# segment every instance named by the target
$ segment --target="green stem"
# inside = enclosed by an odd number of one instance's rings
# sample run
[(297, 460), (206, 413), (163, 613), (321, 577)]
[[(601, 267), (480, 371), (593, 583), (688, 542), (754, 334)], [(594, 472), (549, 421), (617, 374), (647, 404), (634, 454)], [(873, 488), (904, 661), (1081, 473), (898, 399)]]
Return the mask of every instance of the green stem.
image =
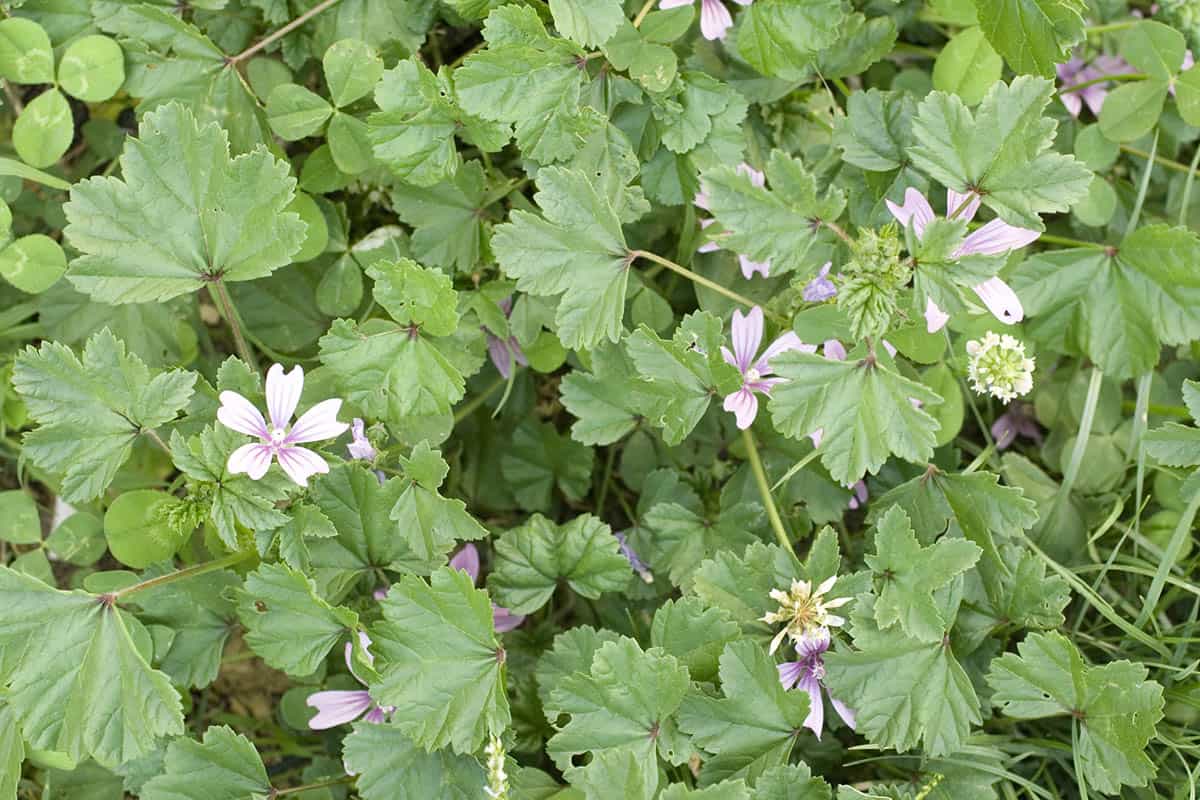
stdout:
[(239, 357), (257, 372), (258, 367), (257, 360), (244, 337), (239, 316), (222, 278), (218, 278), (209, 284), (213, 298), (217, 304), (218, 310), (229, 325)]
[(269, 795), (271, 799), (294, 794), (297, 794), (308, 791), (353, 782), (356, 777), (347, 775), (290, 788), (284, 789), (272, 789)]
[(1064, 475), (1050, 513), (1045, 520), (1044, 530), (1054, 530), (1058, 517), (1063, 507), (1069, 503), (1071, 491), (1078, 475), (1090, 436), (1093, 421), (1103, 380), (1103, 374), (1098, 367), (1093, 367), (1078, 431)]
[[(1174, 417), (1186, 419), (1191, 417), (1190, 410), (1183, 406), (1167, 405), (1152, 403), (1146, 403), (1146, 411), (1152, 415)], [(1123, 401), (1122, 406), (1122, 411), (1136, 413), (1138, 412), (1138, 404), (1133, 401)]]
[(1077, 92), (1092, 86), (1109, 81), (1123, 81), (1146, 80), (1149, 76), (1143, 73), (1122, 73), (1102, 76), (1061, 88), (1058, 93), (1061, 95)]
[(152, 441), (165, 452), (170, 456), (170, 449), (154, 428), (142, 428), (140, 432)]
[(1069, 247), (1082, 247), (1098, 249), (1102, 249), (1106, 246), (1101, 243), (1042, 233), (1037, 240), (1040, 242), (1052, 244), (1057, 244)]
[(481, 393), (473, 397), (455, 411), (453, 419), (456, 425), (475, 411), (496, 391), (507, 383), (507, 379), (502, 376), (500, 376)]
[[(645, 259), (660, 265), (690, 280), (694, 283), (701, 285), (749, 308), (760, 305), (748, 298), (657, 254), (642, 250), (633, 250), (629, 254), (632, 259)], [(764, 313), (781, 325), (787, 326), (790, 322), (781, 315), (768, 309), (764, 308)]]
[(810, 463), (819, 456), (820, 452), (818, 448), (814, 448), (813, 451), (808, 454), (790, 468), (776, 483), (771, 486), (770, 491), (773, 492), (777, 490)]
[(302, 25), (315, 16), (340, 2), (340, 0), (325, 0), (306, 12), (240, 53), (228, 58), (228, 64), (234, 65), (245, 60)]
[(1192, 159), (1181, 197), (1179, 224), (1181, 226), (1185, 226), (1190, 205), (1190, 196), (1198, 164), (1200, 164), (1200, 147), (1197, 147)]
[(773, 500), (770, 487), (757, 448), (755, 441), (749, 429), (742, 430), (742, 436), (747, 455), (761, 498), (766, 509), (771, 526), (780, 545), (796, 559), (796, 556), (787, 531), (780, 516)]
[(1110, 23), (1094, 26), (1085, 27), (1085, 34), (1089, 36), (1127, 29), (1137, 24), (1140, 20), (1128, 20), (1120, 22)]
[(255, 556), (254, 550), (236, 552), (217, 559), (188, 567), (138, 583), (116, 591), (107, 596), (115, 601), (144, 590), (216, 571), (245, 561)]
[(852, 92), (852, 91), (842, 78), (835, 78), (831, 81), (838, 89), (844, 97), (849, 98)]
[(1143, 626), (1153, 612), (1159, 601), (1172, 568), (1176, 563), (1184, 545), (1191, 535), (1192, 524), (1200, 510), (1200, 490), (1194, 492), (1180, 518), (1165, 549), (1145, 598), (1142, 608), (1134, 624), (1139, 628)]
[[(1163, 156), (1153, 155), (1153, 161), (1163, 167), (1176, 171), (1184, 173), (1188, 173), (1192, 172), (1192, 167), (1164, 157)], [(1139, 157), (1145, 159), (1150, 159), (1152, 154), (1140, 149), (1127, 145), (1121, 145), (1120, 149), (1125, 152)]]
[(635, 17), (632, 23), (634, 28), (639, 28), (643, 21), (653, 8), (658, 0), (646, 0), (646, 1)]
[(996, 442), (991, 442), (985, 447), (967, 467), (963, 472), (967, 474), (974, 472), (981, 466), (988, 461), (995, 450), (996, 446)]
[(933, 48), (916, 45), (905, 42), (897, 42), (892, 51), (892, 55), (906, 55), (917, 56), (926, 58), (935, 59), (940, 55), (940, 51)]

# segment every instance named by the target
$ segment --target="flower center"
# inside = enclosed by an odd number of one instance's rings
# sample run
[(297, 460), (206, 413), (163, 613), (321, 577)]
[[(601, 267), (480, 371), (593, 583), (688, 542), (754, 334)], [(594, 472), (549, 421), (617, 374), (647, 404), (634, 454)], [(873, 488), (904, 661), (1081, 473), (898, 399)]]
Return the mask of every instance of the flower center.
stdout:
[(746, 371), (745, 377), (747, 382), (756, 382), (760, 380), (761, 376), (758, 370), (752, 367)]
[(270, 431), (271, 444), (277, 447), (281, 446), (283, 444), (286, 437), (286, 431), (282, 428), (272, 428)]

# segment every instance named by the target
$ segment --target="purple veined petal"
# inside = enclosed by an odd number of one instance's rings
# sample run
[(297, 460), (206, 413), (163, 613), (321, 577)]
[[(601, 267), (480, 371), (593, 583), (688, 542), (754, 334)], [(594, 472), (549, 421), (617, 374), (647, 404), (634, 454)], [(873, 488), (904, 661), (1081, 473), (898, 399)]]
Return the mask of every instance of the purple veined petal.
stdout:
[[(754, 168), (745, 162), (741, 162), (736, 168), (737, 173), (749, 177), (753, 186), (757, 188), (763, 188), (765, 185), (765, 173)], [(742, 5), (749, 5), (749, 2), (743, 2)]]
[(271, 464), (273, 452), (271, 446), (264, 444), (252, 443), (241, 446), (231, 453), (227, 462), (226, 469), (232, 474), (246, 473), (252, 480), (259, 480), (265, 475)]
[(307, 486), (308, 478), (315, 474), (323, 474), (328, 473), (330, 468), (325, 460), (318, 454), (305, 448), (296, 446), (282, 447), (277, 454), (280, 465), (292, 480), (300, 486)]
[(761, 274), (764, 278), (769, 277), (769, 272), (771, 264), (771, 260), (759, 261), (755, 261), (744, 255), (738, 255), (739, 263), (744, 278), (751, 279), (756, 272)]
[(967, 222), (971, 222), (981, 205), (981, 196), (972, 192), (960, 193), (952, 189), (947, 189), (947, 216), (953, 215), (956, 210), (966, 201), (967, 205), (953, 218)]
[(767, 377), (754, 381), (748, 381), (743, 384), (743, 388), (755, 393), (769, 394), (772, 388), (778, 384), (786, 382), (786, 379), (778, 377)]
[(945, 326), (949, 319), (949, 314), (945, 313), (931, 298), (927, 298), (927, 302), (924, 315), (927, 325), (927, 332), (932, 333), (939, 331)]
[[(1098, 116), (1102, 109), (1106, 98), (1109, 92), (1109, 87), (1105, 84), (1094, 84), (1076, 92), (1074, 92), (1092, 112), (1094, 115)], [(1173, 83), (1169, 88), (1173, 91), (1174, 88)]]
[[(1137, 71), (1125, 59), (1117, 55), (1102, 54), (1094, 58), (1090, 66), (1094, 73), (1094, 77), (1100, 77), (1105, 75), (1132, 74)], [(1186, 70), (1194, 64), (1191, 51), (1187, 49), (1180, 71)]]
[(755, 363), (754, 367), (762, 376), (771, 372), (770, 360), (785, 352), (795, 350), (807, 353), (815, 353), (816, 345), (805, 344), (795, 332), (787, 331), (770, 344)]
[(296, 364), (290, 372), (285, 374), (283, 365), (275, 364), (268, 371), (266, 379), (266, 396), (268, 411), (272, 426), (277, 429), (285, 428), (291, 420), (298, 404), (303, 389), (304, 375), (302, 367)]
[(975, 286), (973, 290), (988, 309), (1002, 323), (1010, 325), (1020, 322), (1023, 318), (1023, 308), (1017, 295), (1003, 280), (997, 277), (993, 277)]
[(781, 684), (785, 690), (789, 690), (795, 686), (806, 670), (804, 662), (800, 661), (794, 661), (792, 662), (785, 662), (777, 665), (777, 669)]
[(831, 360), (844, 361), (847, 356), (847, 351), (840, 341), (836, 339), (828, 339), (823, 344), (823, 354), (825, 358)]
[(504, 314), (506, 318), (511, 316), (513, 305), (513, 300), (511, 295), (498, 301), (497, 305)]
[(347, 448), (352, 459), (372, 461), (376, 458), (377, 452), (365, 435), (365, 422), (360, 418), (354, 418), (351, 423), (352, 441)]
[(220, 393), (219, 398), (221, 405), (216, 414), (218, 420), (226, 427), (238, 432), (265, 440), (271, 438), (265, 421), (261, 413), (252, 403), (239, 393), (227, 390)]
[(512, 375), (512, 358), (509, 349), (504, 341), (494, 335), (488, 334), (487, 339), (487, 348), (490, 360), (502, 377), (507, 380)]
[(333, 398), (323, 401), (315, 405), (300, 417), (284, 439), (285, 444), (307, 443), (335, 438), (345, 432), (351, 426), (336, 419), (342, 404), (342, 399)]
[(827, 277), (833, 263), (828, 260), (821, 268), (817, 275), (807, 283), (802, 292), (802, 299), (808, 302), (822, 302), (836, 296), (837, 290), (832, 281)]
[(846, 725), (852, 730), (856, 730), (856, 716), (853, 710), (840, 701), (834, 698), (830, 695), (830, 701), (836, 712)]
[(763, 313), (760, 307), (754, 306), (748, 314), (743, 316), (740, 310), (734, 310), (732, 317), (731, 330), (731, 337), (733, 346), (734, 364), (744, 375), (754, 360), (761, 343), (763, 332)]
[(758, 407), (758, 401), (754, 394), (745, 387), (728, 395), (724, 398), (723, 407), (725, 411), (734, 413), (737, 427), (743, 430), (749, 428), (756, 418)]
[(694, 0), (661, 0), (659, 6), (660, 9), (671, 9), (685, 6), (689, 6), (693, 4)]
[(375, 704), (364, 716), (362, 721), (372, 724), (384, 724), (386, 721), (386, 715), (384, 710)]
[(1080, 58), (1075, 56), (1065, 62), (1061, 63), (1056, 66), (1056, 72), (1059, 79), (1066, 85), (1074, 85), (1077, 74), (1084, 68), (1085, 62)]
[(1040, 232), (1010, 225), (999, 219), (993, 219), (967, 236), (953, 254), (955, 258), (971, 254), (988, 255), (999, 255), (1027, 245), (1038, 239)]
[(802, 726), (809, 728), (819, 740), (820, 739), (824, 722), (824, 708), (820, 682), (810, 672), (798, 681), (797, 688), (807, 692), (810, 699), (810, 710)]
[(1077, 119), (1082, 109), (1082, 102), (1078, 95), (1078, 92), (1066, 92), (1059, 94), (1059, 99), (1072, 117)]
[(903, 205), (898, 205), (890, 200), (885, 201), (889, 210), (897, 221), (904, 226), (911, 225), (916, 236), (920, 239), (927, 224), (934, 219), (934, 212), (926, 197), (917, 189), (909, 187), (905, 192)]
[(449, 561), (449, 567), (463, 571), (469, 575), (473, 582), (477, 582), (480, 572), (480, 559), (478, 550), (473, 543), (467, 541)]
[(309, 721), (309, 728), (315, 730), (325, 730), (354, 721), (371, 708), (375, 704), (366, 690), (340, 691), (319, 691), (308, 696), (305, 704), (318, 710), (318, 714)]
[(493, 604), (493, 620), (494, 628), (497, 633), (504, 633), (512, 630), (520, 626), (526, 619), (526, 615), (513, 614), (506, 608)]
[[(812, 634), (803, 635), (796, 643), (797, 654), (803, 659), (810, 659), (821, 656), (829, 649), (831, 638), (827, 628), (822, 627)], [(816, 594), (824, 594), (819, 589)]]
[(701, 19), (700, 24), (702, 35), (709, 40), (718, 40), (724, 38), (727, 30), (733, 23), (731, 15), (720, 0), (701, 0)]

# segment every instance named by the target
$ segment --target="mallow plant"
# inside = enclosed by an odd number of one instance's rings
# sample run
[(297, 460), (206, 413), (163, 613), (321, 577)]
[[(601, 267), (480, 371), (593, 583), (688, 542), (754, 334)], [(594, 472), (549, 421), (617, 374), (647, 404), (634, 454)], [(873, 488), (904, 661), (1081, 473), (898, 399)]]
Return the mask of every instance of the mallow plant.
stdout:
[(1024, 800), (1194, 798), (1200, 779), (1200, 552), (1193, 541), (1200, 507), (1200, 70), (1200, 5), (1117, 0), (188, 0), (7, 0), (0, 8), (0, 800)]

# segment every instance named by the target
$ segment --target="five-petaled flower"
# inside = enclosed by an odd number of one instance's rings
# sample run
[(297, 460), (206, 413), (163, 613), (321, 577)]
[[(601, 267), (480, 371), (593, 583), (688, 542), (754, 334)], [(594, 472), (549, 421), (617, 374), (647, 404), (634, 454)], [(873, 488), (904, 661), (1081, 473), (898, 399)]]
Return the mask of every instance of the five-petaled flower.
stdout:
[(756, 393), (769, 394), (771, 387), (781, 382), (783, 378), (771, 377), (770, 359), (788, 350), (799, 350), (810, 353), (815, 352), (815, 345), (805, 345), (794, 332), (788, 332), (779, 337), (758, 357), (758, 351), (763, 337), (763, 313), (761, 307), (756, 306), (744, 317), (738, 309), (733, 312), (731, 332), (733, 351), (723, 346), (721, 350), (724, 360), (739, 370), (743, 379), (742, 387), (724, 398), (723, 409), (735, 414), (737, 427), (741, 429), (747, 429), (756, 418), (758, 407)]
[[(829, 648), (831, 639), (828, 629), (822, 627), (812, 636), (795, 645), (799, 660), (777, 664), (780, 681), (785, 689), (796, 687), (807, 692), (810, 698), (810, 711), (803, 724), (820, 739), (824, 723), (824, 707), (822, 693), (825, 671), (823, 655)], [(855, 728), (856, 721), (854, 712), (844, 704), (830, 695), (830, 700), (836, 712), (851, 729)]]
[(826, 599), (836, 583), (836, 576), (831, 576), (814, 589), (812, 583), (806, 580), (793, 580), (790, 589), (786, 591), (776, 589), (770, 592), (770, 597), (779, 604), (779, 609), (763, 616), (760, 621), (771, 624), (786, 623), (772, 640), (769, 650), (771, 654), (775, 653), (785, 636), (791, 639), (798, 648), (808, 640), (829, 634), (827, 628), (842, 626), (846, 620), (830, 611), (849, 603), (852, 598), (846, 597)]
[[(728, 29), (733, 23), (731, 15), (720, 0), (701, 0), (701, 18), (700, 23), (702, 35), (709, 40), (723, 39)], [(659, 7), (663, 9), (670, 9), (694, 4), (695, 0), (661, 0)], [(749, 6), (754, 0), (734, 0), (740, 5)]]
[[(999, 255), (1031, 243), (1039, 237), (1039, 232), (1010, 225), (995, 218), (969, 234), (951, 255), (955, 258), (971, 255)], [(1023, 319), (1024, 313), (1019, 298), (1001, 278), (993, 277), (974, 286), (973, 290), (988, 309), (997, 319), (1006, 324), (1015, 324)], [(902, 206), (886, 200), (893, 217), (903, 225), (911, 225), (918, 240), (922, 237), (926, 227), (936, 217), (927, 198), (915, 188), (908, 188), (905, 193), (905, 201)], [(976, 195), (960, 193), (947, 189), (947, 210), (954, 218), (968, 222), (973, 219), (980, 206), (980, 198)], [(941, 329), (950, 318), (931, 298), (927, 298), (925, 314), (928, 332), (932, 333)]]
[[(1064, 106), (1073, 117), (1078, 117), (1085, 103), (1094, 115), (1099, 115), (1109, 90), (1109, 82), (1098, 80), (1104, 77), (1135, 72), (1132, 67), (1121, 57), (1109, 55), (1099, 55), (1089, 64), (1077, 56), (1056, 66), (1057, 75), (1061, 83), (1059, 97)], [(1087, 84), (1078, 89), (1072, 88), (1081, 84)]]
[(218, 420), (229, 429), (258, 438), (259, 443), (250, 443), (237, 448), (228, 458), (227, 469), (232, 473), (247, 473), (252, 480), (261, 479), (267, 472), (273, 459), (278, 459), (280, 466), (295, 483), (305, 487), (312, 474), (329, 473), (329, 466), (319, 454), (297, 445), (336, 438), (350, 426), (336, 420), (343, 400), (329, 399), (318, 403), (302, 415), (289, 430), (289, 424), (300, 400), (304, 381), (303, 369), (296, 365), (290, 373), (285, 373), (282, 365), (274, 364), (267, 373), (265, 393), (270, 423), (266, 422), (257, 408), (241, 394), (228, 390), (220, 393), (221, 406), (217, 413)]
[[(395, 711), (394, 707), (382, 707), (375, 703), (367, 690), (328, 690), (314, 693), (308, 696), (305, 704), (319, 711), (309, 722), (309, 727), (314, 730), (324, 730), (362, 718), (366, 722), (380, 724), (384, 722), (387, 715)], [(349, 641), (345, 646), (345, 661), (350, 672), (360, 684), (367, 685), (355, 672), (352, 661), (353, 645)], [(369, 664), (373, 664), (373, 656), (369, 650), (371, 641), (367, 634), (360, 631), (358, 635), (364, 653)]]

